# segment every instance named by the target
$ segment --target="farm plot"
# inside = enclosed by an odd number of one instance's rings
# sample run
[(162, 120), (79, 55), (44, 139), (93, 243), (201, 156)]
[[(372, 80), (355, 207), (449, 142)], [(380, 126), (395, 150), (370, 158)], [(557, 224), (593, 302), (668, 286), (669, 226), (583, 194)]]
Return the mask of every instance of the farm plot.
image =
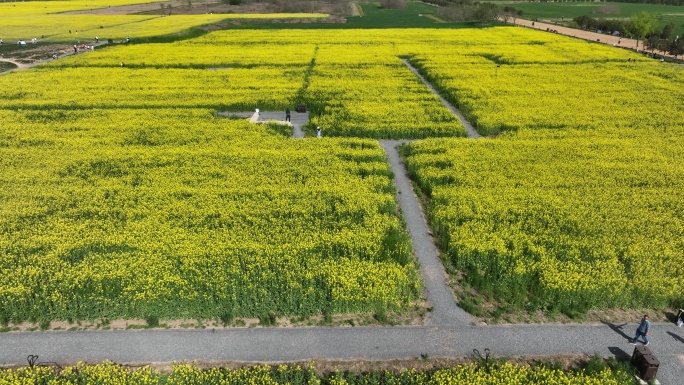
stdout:
[[(577, 131), (562, 137), (534, 138), (530, 135), (493, 141), (432, 140), (411, 144), (407, 151), (409, 170), (429, 199), (429, 217), (448, 262), (464, 274), (462, 283), (476, 288), (488, 299), (500, 302), (502, 312), (514, 309), (561, 311), (570, 314), (596, 308), (627, 307), (665, 307), (677, 305), (683, 288), (681, 259), (684, 248), (684, 207), (682, 196), (684, 185), (684, 168), (678, 160), (684, 153), (677, 137), (634, 139), (596, 138)], [(466, 306), (476, 305), (467, 297), (460, 302)]]
[[(0, 76), (0, 194), (3, 204), (0, 210), (0, 321), (115, 318), (221, 318), (406, 309), (421, 291), (409, 242), (395, 207), (391, 173), (378, 143), (367, 139), (327, 138), (349, 136), (404, 138), (465, 135), (460, 124), (399, 60), (409, 56), (485, 133), (505, 132), (495, 141), (429, 140), (411, 145), (407, 162), (423, 190), (431, 197), (429, 215), (445, 251), (476, 288), (514, 306), (578, 312), (592, 306), (630, 306), (671, 304), (681, 286), (672, 278), (682, 274), (674, 262), (681, 254), (681, 169), (674, 160), (681, 157), (682, 93), (673, 85), (684, 80), (681, 69), (645, 61), (630, 53), (548, 34), (509, 28), (475, 30), (289, 31), (224, 31), (177, 43), (122, 46), (59, 60), (41, 67)], [(313, 124), (324, 127), (323, 140), (291, 140), (271, 128), (213, 117), (215, 111), (283, 110), (302, 102), (309, 104)], [(484, 285), (495, 276), (502, 284), (500, 290)], [(637, 264), (642, 256), (656, 262), (646, 268)]]
[(270, 314), (304, 315), (406, 308), (419, 290), (408, 238), (396, 212), (390, 169), (377, 142), (355, 139), (295, 141), (246, 122), (215, 118), (207, 110), (121, 109), (2, 111), (3, 128), (0, 143), (2, 208), (0, 214), (0, 319), (4, 322), (114, 318), (143, 318), (152, 315), (163, 318), (261, 317)]
[(418, 52), (412, 59), (454, 104), (458, 105), (483, 135), (501, 133), (498, 138), (478, 141), (432, 140), (411, 144), (405, 151), (410, 172), (428, 198), (428, 214), (448, 263), (458, 271), (462, 284), (476, 288), (485, 300), (494, 301), (498, 308), (481, 308), (481, 298), (465, 296), (460, 303), (475, 312), (488, 311), (495, 315), (514, 309), (560, 311), (573, 315), (593, 308), (678, 306), (682, 289), (680, 260), (684, 251), (682, 215), (684, 169), (678, 160), (683, 154), (681, 139), (684, 132), (683, 91), (684, 71), (679, 67), (647, 60), (623, 51), (575, 41), (540, 32), (517, 31), (530, 37), (527, 43), (505, 44), (498, 42), (468, 45), (439, 52)]
[(35, 37), (53, 42), (68, 42), (75, 43), (81, 40), (93, 41), (96, 35), (103, 40), (110, 39), (121, 40), (128, 36), (134, 39), (148, 38), (183, 33), (192, 28), (216, 23), (228, 19), (307, 19), (327, 18), (326, 14), (309, 13), (257, 14), (209, 14), (161, 16), (153, 15), (83, 15), (63, 14), (63, 12), (111, 7), (140, 3), (145, 2), (140, 0), (110, 0), (106, 2), (84, 1), (53, 1), (7, 2), (0, 3), (0, 37), (9, 43), (21, 39), (28, 40)]
[(527, 43), (507, 44), (494, 42), (446, 48), (441, 51), (418, 53), (411, 59), (454, 105), (458, 107), (483, 135), (523, 129), (584, 129), (611, 132), (622, 129), (624, 134), (636, 130), (644, 134), (660, 131), (681, 131), (684, 126), (680, 104), (684, 97), (684, 72), (679, 66), (656, 62), (626, 51), (573, 40), (538, 31), (519, 31), (514, 33), (528, 36)]

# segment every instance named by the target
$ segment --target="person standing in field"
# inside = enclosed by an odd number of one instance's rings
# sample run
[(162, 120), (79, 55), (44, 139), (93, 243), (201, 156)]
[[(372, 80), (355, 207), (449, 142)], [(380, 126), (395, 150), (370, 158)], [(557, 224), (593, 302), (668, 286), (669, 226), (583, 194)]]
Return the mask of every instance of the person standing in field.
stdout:
[(317, 138), (321, 138), (322, 136), (322, 131), (320, 127), (321, 126), (317, 126), (316, 130), (317, 134)]
[(644, 315), (638, 327), (634, 338), (630, 344), (636, 345), (638, 341), (639, 337), (643, 337), (644, 346), (648, 346), (649, 342), (647, 337), (651, 326), (648, 315)]
[(290, 108), (286, 108), (285, 113), (286, 117), (285, 115), (285, 121), (290, 122), (291, 120), (291, 113), (289, 109)]

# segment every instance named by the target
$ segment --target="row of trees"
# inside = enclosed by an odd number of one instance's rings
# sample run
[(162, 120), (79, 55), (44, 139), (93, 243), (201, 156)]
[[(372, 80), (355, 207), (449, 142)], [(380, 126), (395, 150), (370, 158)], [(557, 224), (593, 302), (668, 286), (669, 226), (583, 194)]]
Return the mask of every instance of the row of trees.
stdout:
[(675, 25), (670, 23), (661, 29), (657, 29), (657, 21), (655, 16), (646, 12), (642, 12), (632, 16), (629, 20), (607, 19), (596, 19), (586, 15), (576, 17), (574, 20), (580, 28), (584, 29), (605, 31), (610, 32), (616, 31), (623, 35), (632, 37), (638, 40), (644, 40), (644, 47), (650, 50), (658, 50), (669, 53), (673, 55), (680, 55), (684, 54), (684, 39), (681, 39), (677, 36), (673, 36)]

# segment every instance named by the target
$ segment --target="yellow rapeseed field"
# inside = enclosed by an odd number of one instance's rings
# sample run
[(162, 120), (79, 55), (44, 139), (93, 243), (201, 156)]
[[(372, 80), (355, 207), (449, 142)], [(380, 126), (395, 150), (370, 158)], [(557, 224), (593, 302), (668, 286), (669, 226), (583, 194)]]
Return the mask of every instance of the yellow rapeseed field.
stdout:
[[(65, 58), (31, 69), (0, 76), (0, 197), (0, 321), (133, 317), (206, 318), (276, 314), (299, 315), (407, 308), (418, 296), (420, 287), (409, 241), (394, 202), (391, 171), (377, 142), (366, 138), (416, 138), (465, 136), (464, 128), (400, 60), (407, 57), (486, 134), (504, 133), (497, 139), (430, 139), (412, 144), (406, 153), (410, 171), (430, 200), (427, 211), (446, 256), (464, 273), (464, 281), (501, 302), (532, 309), (582, 311), (593, 307), (674, 305), (681, 290), (679, 261), (682, 255), (681, 158), (682, 110), (682, 68), (648, 60), (630, 52), (515, 27), (454, 30), (317, 30), (221, 31), (176, 43), (118, 46)], [(219, 111), (283, 110), (305, 102), (311, 111), (310, 126), (323, 126), (324, 139), (293, 140), (282, 135), (282, 130), (214, 116)], [(150, 36), (166, 31), (152, 28)]]
[(148, 367), (144, 367), (133, 370), (110, 363), (95, 365), (79, 364), (68, 367), (57, 373), (51, 368), (45, 367), (22, 368), (14, 370), (0, 369), (0, 385), (29, 385), (47, 383), (58, 385), (87, 382), (105, 385), (121, 384), (142, 385), (244, 384), (265, 385), (290, 384), (295, 385), (312, 385), (324, 383), (340, 385), (365, 384), (412, 384), (416, 385), (441, 384), (510, 384), (531, 385), (535, 384), (558, 385), (617, 385), (629, 383), (633, 380), (629, 374), (624, 371), (613, 371), (606, 369), (590, 373), (583, 370), (571, 371), (563, 371), (539, 365), (534, 367), (517, 365), (509, 363), (497, 364), (485, 368), (475, 364), (466, 364), (432, 372), (412, 370), (406, 370), (396, 373), (385, 371), (374, 371), (366, 373), (347, 373), (337, 372), (325, 375), (318, 374), (313, 367), (303, 368), (299, 366), (280, 365), (276, 367), (266, 365), (233, 369), (219, 368), (201, 369), (196, 366), (185, 364), (175, 365), (169, 374), (160, 374)]

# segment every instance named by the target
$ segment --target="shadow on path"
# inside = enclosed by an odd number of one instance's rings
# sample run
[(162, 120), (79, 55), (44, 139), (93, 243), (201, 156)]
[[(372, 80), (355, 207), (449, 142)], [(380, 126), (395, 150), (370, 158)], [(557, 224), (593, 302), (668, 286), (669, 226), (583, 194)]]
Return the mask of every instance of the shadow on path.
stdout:
[(607, 322), (603, 321), (600, 322), (604, 324), (607, 326), (613, 331), (628, 340), (628, 342), (631, 342), (632, 338), (633, 337), (629, 335), (624, 332), (623, 329), (627, 324), (627, 323), (620, 324), (620, 325)]
[(628, 353), (622, 349), (618, 347), (610, 346), (612, 347), (608, 347), (608, 349), (613, 356), (617, 359), (622, 361), (631, 359), (631, 354)]
[(680, 336), (679, 335), (669, 331), (666, 332), (666, 333), (673, 337), (676, 340), (680, 342), (684, 343), (684, 338)]

